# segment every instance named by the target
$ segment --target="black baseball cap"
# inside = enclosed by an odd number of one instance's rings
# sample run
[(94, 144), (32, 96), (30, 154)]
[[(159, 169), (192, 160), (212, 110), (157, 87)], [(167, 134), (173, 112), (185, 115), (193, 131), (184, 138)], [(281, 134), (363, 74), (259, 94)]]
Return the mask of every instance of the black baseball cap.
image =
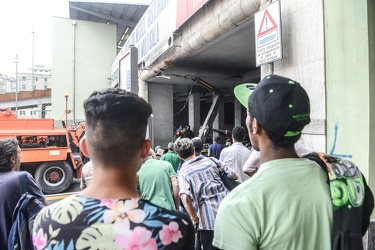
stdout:
[(278, 135), (286, 137), (291, 137), (299, 135), (304, 127), (310, 123), (310, 103), (309, 98), (306, 92), (298, 82), (288, 78), (276, 75), (268, 75), (261, 80), (258, 84), (250, 83), (245, 83), (237, 86), (234, 90), (235, 95), (239, 102), (248, 109), (251, 115), (256, 118), (262, 127)]

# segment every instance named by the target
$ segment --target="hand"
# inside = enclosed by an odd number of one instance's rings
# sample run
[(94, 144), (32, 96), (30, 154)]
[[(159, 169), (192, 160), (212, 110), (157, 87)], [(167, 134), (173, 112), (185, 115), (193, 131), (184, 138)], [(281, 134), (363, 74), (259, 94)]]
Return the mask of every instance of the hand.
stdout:
[(198, 229), (199, 222), (195, 224), (194, 223), (194, 228), (195, 232), (198, 232), (199, 228)]
[(195, 225), (199, 223), (199, 217), (198, 216), (194, 218), (191, 218), (193, 225)]

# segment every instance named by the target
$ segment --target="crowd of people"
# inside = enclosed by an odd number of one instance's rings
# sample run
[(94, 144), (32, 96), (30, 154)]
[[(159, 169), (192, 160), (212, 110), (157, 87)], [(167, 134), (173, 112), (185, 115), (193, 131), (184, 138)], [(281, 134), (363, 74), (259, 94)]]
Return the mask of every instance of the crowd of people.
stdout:
[[(153, 151), (150, 140), (145, 139), (148, 119), (152, 112), (151, 106), (135, 94), (119, 89), (111, 88), (95, 92), (84, 102), (86, 125), (86, 135), (81, 141), (81, 152), (91, 159), (82, 170), (81, 192), (45, 207), (33, 218), (31, 226), (32, 244), (33, 249), (260, 249), (331, 249), (334, 240), (333, 233), (334, 216), (326, 173), (313, 161), (300, 157), (310, 152), (298, 143), (302, 130), (310, 121), (310, 103), (306, 92), (299, 83), (288, 78), (271, 75), (264, 78), (253, 91), (245, 88), (236, 94), (237, 99), (247, 108), (246, 128), (236, 125), (232, 130), (232, 137), (222, 145), (219, 137), (215, 137), (207, 156), (202, 154), (203, 142), (199, 137), (195, 137), (189, 126), (179, 128), (177, 132), (178, 138), (164, 149), (159, 146)], [(12, 225), (12, 213), (22, 194), (18, 171), (21, 160), (20, 148), (14, 139), (0, 140), (0, 188), (6, 191), (0, 192), (0, 240), (2, 249), (7, 249), (7, 243)], [(45, 198), (31, 175), (27, 174), (28, 192), (46, 205)], [(367, 230), (369, 219), (373, 206), (373, 196), (361, 215), (363, 234)], [(223, 169), (228, 176), (242, 183), (231, 191), (223, 182), (218, 169)], [(248, 133), (252, 144), (251, 150), (242, 144)]]

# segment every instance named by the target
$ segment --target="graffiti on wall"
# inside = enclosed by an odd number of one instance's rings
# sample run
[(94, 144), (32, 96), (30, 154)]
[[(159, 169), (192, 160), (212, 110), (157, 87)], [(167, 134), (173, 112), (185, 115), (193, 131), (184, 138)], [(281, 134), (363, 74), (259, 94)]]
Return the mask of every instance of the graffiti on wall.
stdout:
[(334, 134), (334, 139), (332, 147), (329, 154), (333, 156), (339, 157), (342, 158), (352, 158), (352, 155), (350, 154), (341, 154), (335, 153), (336, 144), (337, 140), (338, 132), (338, 123), (335, 123)]

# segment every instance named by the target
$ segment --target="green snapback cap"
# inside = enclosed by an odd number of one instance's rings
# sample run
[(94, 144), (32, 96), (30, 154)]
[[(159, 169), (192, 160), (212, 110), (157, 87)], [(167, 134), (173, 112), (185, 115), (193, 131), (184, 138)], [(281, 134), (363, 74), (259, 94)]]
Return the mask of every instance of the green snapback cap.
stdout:
[(258, 84), (254, 83), (244, 83), (239, 85), (234, 88), (234, 92), (235, 96), (240, 103), (247, 109), (248, 109), (248, 101), (249, 97), (253, 92), (253, 91)]

